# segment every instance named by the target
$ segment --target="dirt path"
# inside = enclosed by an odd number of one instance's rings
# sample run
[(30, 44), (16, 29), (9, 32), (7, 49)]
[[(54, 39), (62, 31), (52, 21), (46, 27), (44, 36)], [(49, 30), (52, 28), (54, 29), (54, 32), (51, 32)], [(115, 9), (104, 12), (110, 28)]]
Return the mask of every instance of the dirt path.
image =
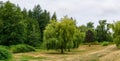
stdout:
[(120, 61), (120, 57), (119, 59), (120, 55), (120, 50), (117, 49), (115, 45), (111, 45), (103, 47), (103, 46), (98, 45), (94, 45), (90, 47), (89, 47), (85, 45), (82, 46), (76, 50), (72, 51), (71, 53), (65, 54), (50, 54), (45, 52), (41, 52), (27, 53), (15, 54), (15, 57), (19, 57), (18, 58), (23, 56), (23, 55), (27, 56), (38, 57), (43, 57), (46, 59), (38, 60), (39, 59), (33, 60), (27, 60), (30, 61)]
[(110, 53), (109, 53), (104, 56), (100, 58), (100, 61), (120, 61), (120, 50), (113, 46), (111, 46), (111, 48), (106, 51), (109, 51), (110, 49)]
[(117, 49), (115, 45), (109, 45), (111, 46), (107, 46), (106, 48), (96, 51), (86, 54), (82, 56), (80, 56), (72, 60), (72, 61), (76, 60), (74, 61), (120, 61), (120, 57), (119, 59), (120, 55), (120, 50)]

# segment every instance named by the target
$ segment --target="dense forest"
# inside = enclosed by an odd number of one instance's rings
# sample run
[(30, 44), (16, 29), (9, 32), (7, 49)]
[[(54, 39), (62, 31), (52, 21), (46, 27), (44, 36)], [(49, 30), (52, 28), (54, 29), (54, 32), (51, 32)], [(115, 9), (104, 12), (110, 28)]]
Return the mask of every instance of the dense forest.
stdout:
[[(65, 16), (63, 18), (59, 19), (57, 19), (57, 17), (56, 13), (52, 14), (48, 11), (47, 10), (43, 10), (40, 5), (38, 5), (34, 6), (34, 8), (30, 10), (25, 9), (27, 8), (22, 9), (18, 6), (20, 5), (16, 5), (8, 1), (6, 2), (0, 2), (0, 45), (2, 46), (6, 46), (11, 48), (11, 46), (24, 45), (28, 46), (32, 48), (39, 49), (43, 49), (52, 50), (50, 49), (56, 50), (60, 50), (61, 53), (65, 53), (67, 51), (71, 52), (71, 49), (74, 49), (79, 47), (79, 45), (84, 44), (88, 44), (88, 46), (91, 46), (92, 44), (101, 43), (110, 43), (114, 42), (119, 49), (120, 47), (120, 21), (119, 21), (112, 23), (107, 23), (107, 20), (99, 20), (99, 24), (95, 27), (93, 22), (88, 22), (87, 24), (78, 26), (76, 24), (76, 20), (71, 17)], [(0, 58), (0, 59), (4, 59), (5, 58)], [(22, 51), (21, 49), (20, 53)], [(21, 46), (20, 48), (22, 48)], [(23, 49), (24, 51), (24, 48)]]

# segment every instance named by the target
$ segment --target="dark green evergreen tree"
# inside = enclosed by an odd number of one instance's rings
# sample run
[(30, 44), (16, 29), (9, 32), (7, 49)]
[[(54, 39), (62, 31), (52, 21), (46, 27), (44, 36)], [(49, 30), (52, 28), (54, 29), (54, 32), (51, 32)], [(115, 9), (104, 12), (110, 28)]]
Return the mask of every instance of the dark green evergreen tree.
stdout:
[(27, 19), (29, 16), (28, 17), (28, 13), (25, 7), (22, 12), (23, 16), (23, 19)]
[(41, 5), (38, 5), (34, 7), (32, 14), (32, 18), (37, 20), (39, 24), (40, 29), (39, 27), (40, 30), (41, 38), (40, 37), (41, 41), (43, 41), (43, 31), (48, 23), (49, 23), (50, 17), (50, 13), (46, 11), (48, 10), (45, 10), (43, 11), (40, 6)]
[(53, 14), (51, 19), (53, 20), (57, 20), (57, 17), (55, 11), (54, 14)]
[(21, 26), (20, 22), (22, 18), (22, 16), (20, 8), (16, 6), (8, 1), (5, 3), (4, 3), (3, 7), (1, 9), (0, 13), (1, 13), (0, 17), (3, 22), (3, 28), (1, 32), (1, 36), (2, 35), (0, 38), (1, 42), (0, 40), (0, 44), (6, 45), (10, 45), (14, 44), (23, 43), (23, 32), (22, 34), (23, 30), (22, 25)]

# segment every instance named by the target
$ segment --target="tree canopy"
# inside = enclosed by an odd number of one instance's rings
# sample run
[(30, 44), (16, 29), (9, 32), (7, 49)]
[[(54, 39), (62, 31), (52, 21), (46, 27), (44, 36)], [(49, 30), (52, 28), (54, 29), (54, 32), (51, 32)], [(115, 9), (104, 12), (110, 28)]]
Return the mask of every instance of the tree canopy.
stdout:
[(75, 46), (74, 43), (77, 43), (74, 41), (79, 41), (77, 39), (75, 40), (76, 37), (78, 37), (76, 33), (78, 32), (77, 29), (75, 22), (75, 21), (67, 17), (65, 17), (61, 19), (60, 22), (56, 22), (55, 20), (51, 20), (50, 24), (48, 24), (48, 25), (44, 31), (44, 40), (46, 43), (47, 48), (50, 49), (61, 49), (61, 53), (64, 53), (64, 50), (67, 49), (69, 50)]
[[(110, 23), (107, 23), (107, 20), (101, 20), (98, 22), (99, 24), (94, 26), (94, 24), (93, 22), (89, 22), (85, 24), (81, 25), (77, 25), (77, 21), (71, 17), (65, 16), (62, 18), (61, 19), (57, 18), (56, 12), (54, 12), (51, 16), (51, 13), (49, 11), (45, 10), (42, 9), (40, 5), (35, 5), (33, 9), (25, 9), (27, 8), (22, 9), (17, 5), (14, 4), (9, 1), (5, 2), (1, 2), (0, 0), (0, 45), (4, 45), (9, 46), (19, 44), (25, 44), (33, 46), (39, 48), (44, 45), (47, 49), (51, 49), (60, 50), (62, 54), (63, 53), (68, 50), (69, 51), (74, 48), (78, 48), (81, 43), (83, 43), (83, 44), (87, 42), (87, 43), (96, 42), (105, 42), (103, 41), (112, 42), (114, 39), (114, 41), (118, 47), (119, 46), (120, 34), (119, 36), (120, 31), (119, 29), (120, 21), (116, 22), (111, 25)], [(113, 32), (110, 32), (111, 26), (113, 30)]]

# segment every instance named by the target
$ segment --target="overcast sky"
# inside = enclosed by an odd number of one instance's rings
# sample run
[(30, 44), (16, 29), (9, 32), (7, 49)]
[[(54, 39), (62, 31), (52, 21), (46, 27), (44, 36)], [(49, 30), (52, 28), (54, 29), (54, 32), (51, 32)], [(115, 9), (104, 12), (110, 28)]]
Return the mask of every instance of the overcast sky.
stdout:
[[(65, 15), (69, 15), (67, 16), (72, 17), (76, 19), (77, 20), (77, 24), (80, 25), (85, 24), (90, 21), (95, 23), (95, 25), (99, 23), (98, 22), (99, 20), (103, 20), (105, 19), (109, 21), (107, 22), (112, 22), (118, 20), (120, 20), (120, 0), (8, 0), (12, 2), (12, 3), (19, 4), (20, 7), (23, 8), (31, 9), (35, 6), (33, 5), (41, 4), (39, 5), (43, 8), (41, 9), (45, 9), (51, 12), (51, 14), (54, 12), (56, 12), (59, 19), (60, 18), (64, 16)], [(1, 1), (9, 1), (7, 0), (0, 0)]]

